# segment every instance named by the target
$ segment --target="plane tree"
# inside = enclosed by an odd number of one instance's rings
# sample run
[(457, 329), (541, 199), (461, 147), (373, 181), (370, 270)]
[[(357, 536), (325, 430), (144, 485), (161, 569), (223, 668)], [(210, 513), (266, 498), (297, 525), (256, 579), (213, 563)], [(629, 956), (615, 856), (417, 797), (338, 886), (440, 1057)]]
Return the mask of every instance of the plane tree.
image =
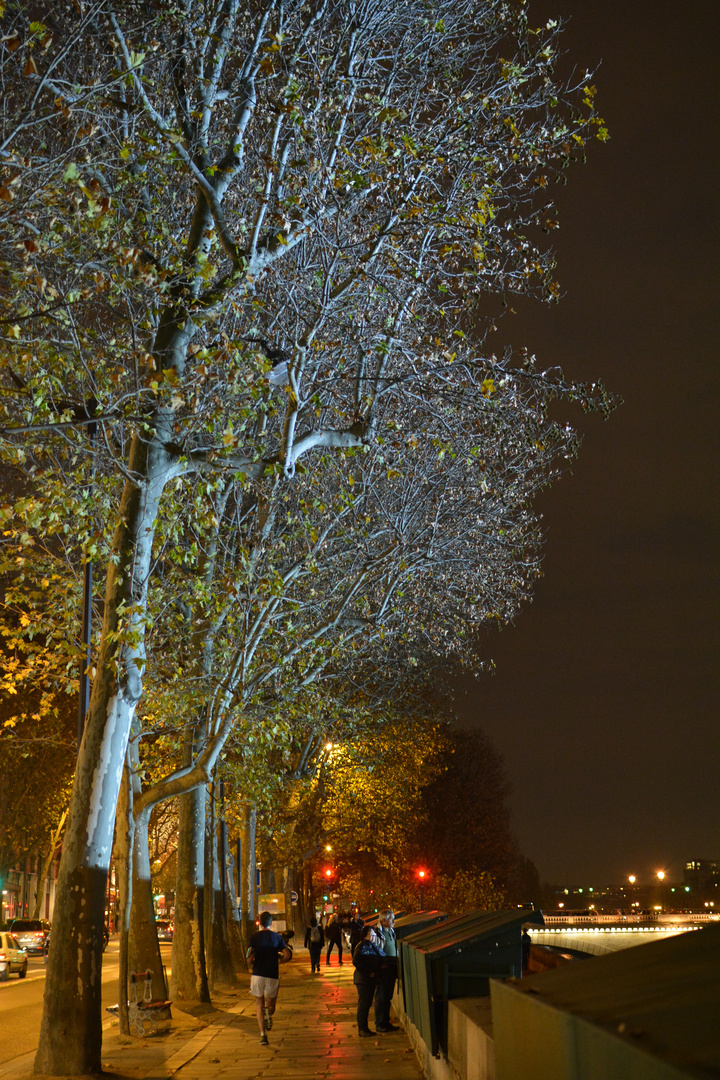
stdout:
[[(197, 483), (228, 476), (255, 492), (254, 510), (268, 540), (290, 492), (326, 490), (326, 477), (355, 451), (402, 491), (406, 469), (427, 507), (440, 496), (436, 522), (396, 560), (406, 529), (391, 551), (359, 535), (357, 552), (344, 551), (352, 584), (332, 591), (335, 630), (350, 611), (378, 624), (402, 591), (414, 608), (416, 636), (438, 648), (458, 627), (447, 603), (432, 626), (421, 593), (408, 588), (447, 536), (461, 548), (445, 578), (449, 597), (473, 595), (471, 526), (486, 527), (482, 510), (470, 511), (467, 477), (458, 496), (441, 480), (423, 479), (426, 462), (461, 461), (481, 491), (496, 451), (482, 443), (508, 421), (506, 446), (524, 446), (518, 473), (507, 479), (515, 524), (486, 532), (498, 551), (515, 536), (523, 546), (534, 528), (526, 501), (573, 439), (547, 420), (547, 402), (558, 395), (607, 406), (601, 387), (576, 388), (557, 375), (517, 365), (514, 375), (485, 354), (482, 320), (494, 317), (487, 295), (526, 291), (551, 300), (559, 293), (543, 232), (555, 223), (547, 186), (602, 128), (588, 81), (565, 84), (554, 73), (557, 26), (529, 27), (524, 6), (477, 2), (288, 4), (223, 0), (206, 5), (99, 1), (34, 24), (29, 3), (5, 13), (1, 78), (14, 85), (3, 111), (0, 252), (7, 287), (0, 290), (0, 325), (4, 328), (3, 455), (16, 468), (37, 476), (39, 489), (59, 467), (74, 478), (69, 491), (88, 489), (92, 471), (107, 478), (107, 527), (112, 533), (96, 669), (66, 830), (37, 1070), (62, 1075), (100, 1071), (100, 957), (104, 890), (122, 767), (148, 664), (148, 598), (160, 511)], [(523, 555), (497, 588), (488, 571), (484, 594), (501, 618), (507, 592), (526, 592)], [(320, 660), (312, 646), (328, 635), (326, 616), (302, 651), (307, 671)], [(273, 677), (257, 667), (243, 683), (243, 694), (259, 694)], [(69, 993), (68, 955), (79, 956), (77, 992)], [(21, 506), (9, 515), (20, 539), (26, 533)], [(532, 421), (544, 432), (532, 446), (521, 437)], [(467, 506), (465, 538), (449, 528)], [(227, 653), (247, 668), (245, 646)], [(403, 521), (415, 521), (415, 507), (407, 504)], [(371, 554), (374, 577), (360, 565)]]
[[(311, 501), (303, 488), (282, 502), (275, 514), (272, 539), (255, 550), (226, 500), (228, 530), (214, 546), (219, 578), (208, 592), (208, 578), (193, 573), (198, 556), (192, 530), (181, 533), (177, 555), (151, 588), (151, 610), (166, 609), (169, 614), (157, 617), (150, 635), (153, 653), (178, 659), (152, 664), (143, 711), (154, 717), (152, 688), (177, 735), (179, 717), (188, 717), (187, 730), (196, 741), (195, 758), (141, 789), (138, 773), (138, 739), (130, 744), (136, 787), (134, 806), (136, 852), (146, 898), (136, 917), (151, 909), (147, 824), (152, 806), (163, 799), (188, 792), (209, 780), (237, 717), (260, 723), (277, 712), (288, 713), (315, 682), (341, 687), (359, 679), (363, 668), (382, 672), (388, 666), (390, 682), (398, 652), (405, 654), (405, 676), (419, 660), (449, 653), (474, 662), (473, 630), (487, 619), (510, 620), (529, 591), (538, 568), (537, 524), (528, 505), (539, 479), (546, 481), (552, 456), (572, 449), (563, 432), (543, 423), (541, 444), (535, 392), (521, 420), (516, 380), (507, 364), (492, 367), (499, 387), (476, 430), (464, 431), (461, 416), (472, 387), (473, 369), (469, 366), (462, 401), (445, 407), (445, 420), (457, 412), (455, 431), (410, 447), (385, 445), (328, 462), (323, 487), (316, 481)], [(203, 811), (197, 806), (192, 814), (194, 840), (190, 843), (181, 820), (181, 847), (178, 860), (178, 897), (192, 891), (190, 926), (184, 927), (184, 902), (178, 902), (178, 941), (188, 932), (189, 946), (178, 950), (177, 984), (183, 997), (202, 987), (200, 943)], [(186, 657), (186, 645), (171, 653), (178, 622), (189, 618), (203, 643)], [(318, 750), (317, 737), (299, 752), (306, 761)], [(422, 425), (432, 435), (432, 407)], [(500, 380), (513, 389), (504, 403)], [(319, 712), (318, 729), (329, 726), (320, 707)], [(482, 386), (488, 382), (488, 364), (482, 364)], [(498, 418), (507, 407), (514, 423)], [(334, 689), (338, 712), (342, 689)]]

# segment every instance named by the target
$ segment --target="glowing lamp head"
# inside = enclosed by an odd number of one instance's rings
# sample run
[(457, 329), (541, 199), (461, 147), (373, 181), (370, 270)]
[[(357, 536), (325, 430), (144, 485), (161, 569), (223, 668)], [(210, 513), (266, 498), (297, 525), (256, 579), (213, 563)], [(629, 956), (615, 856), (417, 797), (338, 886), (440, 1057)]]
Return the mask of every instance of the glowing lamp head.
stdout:
[(632, 875), (629, 875), (628, 880), (631, 885), (634, 885), (636, 881), (636, 877), (634, 874), (630, 874)]
[(657, 872), (657, 876), (658, 878), (661, 882), (664, 880), (665, 876), (665, 871), (661, 870)]

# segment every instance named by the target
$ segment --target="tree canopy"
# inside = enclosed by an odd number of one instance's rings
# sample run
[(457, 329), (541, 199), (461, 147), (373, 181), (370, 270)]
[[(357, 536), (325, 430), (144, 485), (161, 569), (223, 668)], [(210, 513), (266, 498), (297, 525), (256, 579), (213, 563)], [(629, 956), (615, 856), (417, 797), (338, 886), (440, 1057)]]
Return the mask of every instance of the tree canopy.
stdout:
[[(97, 0), (53, 9), (39, 22), (34, 4), (1, 5), (0, 80), (0, 335), (3, 341), (1, 453), (9, 472), (2, 514), (18, 673), (27, 669), (32, 634), (60, 638), (73, 653), (69, 599), (77, 593), (82, 551), (105, 567), (91, 699), (70, 803), (37, 1068), (52, 1074), (100, 1069), (98, 957), (103, 893), (123, 764), (136, 725), (179, 707), (169, 771), (140, 801), (173, 796), (207, 779), (235, 725), (254, 725), (317, 682), (364, 684), (379, 670), (392, 682), (451, 654), (477, 667), (476, 630), (484, 621), (512, 619), (538, 572), (541, 534), (531, 500), (577, 450), (577, 436), (552, 410), (557, 399), (607, 411), (613, 402), (600, 385), (580, 386), (523, 352), (494, 356), (489, 339), (505, 297), (520, 292), (553, 302), (560, 295), (546, 233), (557, 224), (548, 189), (593, 137), (606, 138), (589, 77), (562, 79), (556, 72), (558, 24), (530, 25), (525, 4), (493, 0), (275, 2), (227, 0)], [(67, 995), (63, 955), (78, 952), (82, 992)]]

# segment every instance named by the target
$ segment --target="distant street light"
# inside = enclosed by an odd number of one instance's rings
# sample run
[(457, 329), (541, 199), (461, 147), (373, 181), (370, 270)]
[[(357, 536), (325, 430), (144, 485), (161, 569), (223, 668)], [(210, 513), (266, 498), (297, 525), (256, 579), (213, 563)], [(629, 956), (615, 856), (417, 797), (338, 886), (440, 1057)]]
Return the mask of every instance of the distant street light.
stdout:
[(634, 874), (630, 874), (632, 875), (629, 875), (628, 880), (631, 885), (634, 885), (636, 881), (636, 877)]
[(656, 875), (659, 880), (660, 884), (660, 899), (661, 903), (660, 907), (661, 911), (664, 907), (663, 890), (663, 883), (666, 875), (664, 870), (659, 870)]

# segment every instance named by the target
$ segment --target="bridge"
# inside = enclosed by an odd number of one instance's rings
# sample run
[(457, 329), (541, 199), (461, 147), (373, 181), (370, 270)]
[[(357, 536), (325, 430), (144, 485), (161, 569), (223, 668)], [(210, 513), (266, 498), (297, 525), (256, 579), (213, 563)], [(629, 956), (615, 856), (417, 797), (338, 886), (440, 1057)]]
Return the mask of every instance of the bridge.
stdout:
[(707, 924), (720, 921), (720, 916), (714, 914), (685, 912), (681, 913), (628, 913), (603, 914), (572, 912), (560, 914), (543, 912), (545, 927), (528, 926), (533, 948), (531, 957), (530, 970), (542, 970), (555, 964), (543, 961), (543, 952), (555, 954), (560, 961), (581, 958), (577, 954), (604, 955), (638, 945), (666, 939), (679, 934), (696, 930)]

